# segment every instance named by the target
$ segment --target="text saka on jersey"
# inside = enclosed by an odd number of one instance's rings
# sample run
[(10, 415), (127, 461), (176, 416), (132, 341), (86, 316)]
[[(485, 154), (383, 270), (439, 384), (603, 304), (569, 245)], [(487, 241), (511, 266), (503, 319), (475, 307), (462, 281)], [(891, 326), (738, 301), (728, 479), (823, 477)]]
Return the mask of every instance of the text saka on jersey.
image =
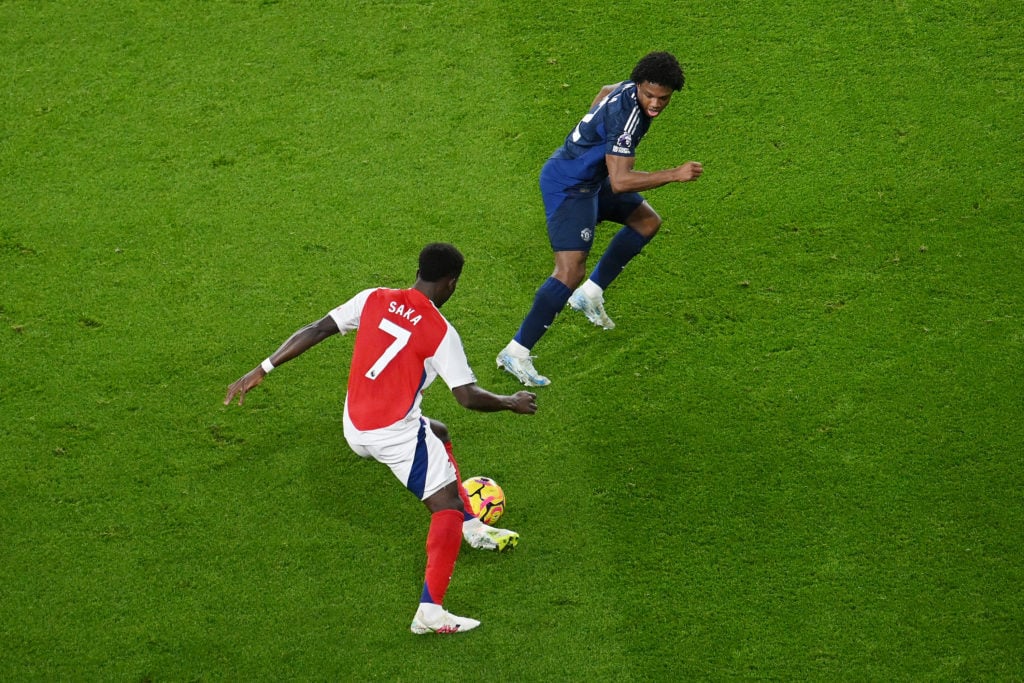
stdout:
[(393, 301), (389, 303), (388, 309), (390, 313), (397, 315), (408, 321), (413, 325), (417, 325), (422, 318), (422, 315), (417, 315), (415, 309), (411, 308), (407, 309), (401, 304)]

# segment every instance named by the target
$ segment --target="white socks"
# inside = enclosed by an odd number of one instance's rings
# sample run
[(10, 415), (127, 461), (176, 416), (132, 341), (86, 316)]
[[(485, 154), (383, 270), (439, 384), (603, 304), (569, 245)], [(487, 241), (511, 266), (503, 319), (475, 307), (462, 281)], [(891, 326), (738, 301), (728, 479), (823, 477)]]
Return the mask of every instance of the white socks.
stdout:
[(577, 290), (592, 300), (602, 300), (603, 296), (603, 289), (591, 280), (587, 278)]
[(417, 615), (422, 622), (431, 626), (437, 624), (443, 620), (445, 615), (445, 611), (442, 606), (434, 603), (420, 602)]
[(530, 354), (530, 350), (523, 346), (513, 339), (509, 343), (505, 348), (505, 351), (517, 358), (527, 358)]

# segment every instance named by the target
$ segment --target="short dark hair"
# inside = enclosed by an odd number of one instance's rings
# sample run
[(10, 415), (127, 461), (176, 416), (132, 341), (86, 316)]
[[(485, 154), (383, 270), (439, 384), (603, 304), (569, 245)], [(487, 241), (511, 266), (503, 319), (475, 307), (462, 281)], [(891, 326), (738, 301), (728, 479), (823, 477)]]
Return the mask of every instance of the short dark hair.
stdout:
[(683, 70), (676, 58), (668, 52), (651, 52), (643, 57), (634, 68), (631, 75), (631, 80), (637, 84), (647, 82), (668, 87), (675, 91), (681, 90), (685, 82)]
[(425, 246), (419, 256), (419, 277), (426, 282), (436, 282), (446, 277), (458, 277), (461, 273), (464, 263), (464, 257), (460, 251), (452, 245), (447, 243), (432, 243)]

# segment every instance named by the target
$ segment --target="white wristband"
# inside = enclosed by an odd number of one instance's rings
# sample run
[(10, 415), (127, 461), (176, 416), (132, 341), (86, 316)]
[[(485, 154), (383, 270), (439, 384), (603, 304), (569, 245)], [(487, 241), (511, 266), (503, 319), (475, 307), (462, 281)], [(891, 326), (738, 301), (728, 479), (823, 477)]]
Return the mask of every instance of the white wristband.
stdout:
[(261, 366), (265, 373), (269, 373), (276, 367), (272, 363), (269, 357), (262, 361)]

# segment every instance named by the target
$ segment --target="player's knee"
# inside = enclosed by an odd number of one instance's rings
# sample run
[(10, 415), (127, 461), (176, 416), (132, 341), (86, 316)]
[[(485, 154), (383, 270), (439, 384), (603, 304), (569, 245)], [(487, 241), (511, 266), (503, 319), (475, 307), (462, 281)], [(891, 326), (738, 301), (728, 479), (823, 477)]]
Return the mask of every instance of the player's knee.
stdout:
[(582, 281), (585, 275), (588, 252), (584, 250), (575, 251), (555, 251), (555, 265), (552, 277), (558, 280), (571, 289), (575, 289)]
[(573, 290), (581, 284), (585, 271), (581, 270), (577, 272), (567, 273), (557, 273), (553, 275), (553, 277), (563, 283), (568, 289)]
[(574, 263), (570, 264), (557, 264), (552, 276), (564, 284), (570, 289), (574, 289), (580, 285), (584, 278), (586, 272), (584, 263)]
[(655, 236), (660, 229), (663, 220), (656, 214), (652, 214), (630, 226), (632, 228), (641, 235), (649, 240)]
[(459, 482), (454, 482), (444, 487), (423, 501), (431, 513), (438, 512), (444, 510), (456, 510), (464, 513), (464, 505), (459, 490)]
[(648, 204), (644, 202), (633, 211), (626, 224), (635, 231), (644, 237), (648, 239), (652, 238), (659, 230), (662, 224), (662, 219), (654, 209)]
[(447, 427), (445, 424), (433, 419), (429, 419), (429, 422), (431, 430), (443, 443), (448, 443), (450, 440), (450, 435)]

